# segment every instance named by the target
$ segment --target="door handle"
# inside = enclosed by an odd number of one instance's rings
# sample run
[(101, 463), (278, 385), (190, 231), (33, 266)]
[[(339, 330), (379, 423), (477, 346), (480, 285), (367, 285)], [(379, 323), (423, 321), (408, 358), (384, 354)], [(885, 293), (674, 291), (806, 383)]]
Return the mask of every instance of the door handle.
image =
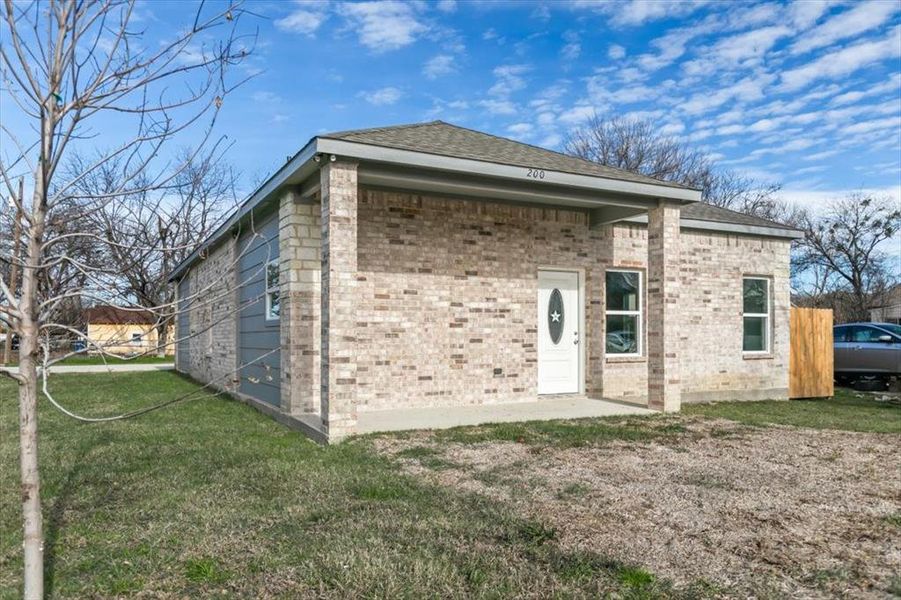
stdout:
[(574, 345), (578, 345), (579, 343), (579, 335), (578, 331), (574, 331)]

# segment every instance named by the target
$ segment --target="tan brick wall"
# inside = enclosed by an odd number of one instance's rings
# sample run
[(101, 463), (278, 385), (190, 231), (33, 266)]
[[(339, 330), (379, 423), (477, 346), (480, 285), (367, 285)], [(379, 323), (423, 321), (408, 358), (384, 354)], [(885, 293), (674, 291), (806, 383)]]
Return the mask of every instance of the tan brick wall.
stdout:
[(680, 258), (681, 248), (680, 209), (678, 204), (661, 200), (658, 206), (648, 210), (648, 223), (647, 316), (647, 336), (648, 380), (647, 403), (650, 408), (667, 412), (677, 412), (681, 405), (681, 379), (680, 372), (681, 352), (679, 336), (682, 332), (681, 321), (681, 296)]
[(339, 160), (326, 163), (320, 171), (321, 191), (321, 272), (320, 393), (321, 405), (320, 414), (324, 428), (330, 438), (339, 438), (353, 431), (356, 424), (357, 405), (356, 396), (358, 388), (357, 363), (362, 357), (363, 349), (358, 344), (359, 327), (357, 310), (358, 298), (357, 286), (358, 274), (358, 184), (356, 163)]
[[(586, 347), (587, 370), (585, 386), (588, 393), (646, 401), (648, 360), (606, 359), (603, 351), (604, 269), (618, 267), (647, 268), (647, 231), (645, 226), (621, 225), (589, 230), (586, 213), (432, 197), (363, 189), (359, 198), (355, 341), (356, 399), (360, 411), (409, 406), (437, 406), (530, 400), (535, 398), (537, 369), (536, 326), (537, 271), (540, 266), (581, 269), (585, 275)], [(682, 233), (681, 291), (678, 327), (682, 394), (687, 402), (713, 392), (719, 397), (784, 396), (787, 385), (788, 242), (765, 239), (686, 231)], [(744, 360), (741, 351), (741, 276), (744, 272), (772, 276), (775, 284), (774, 356), (764, 360)]]
[(280, 321), (282, 345), (281, 360), (281, 390), (283, 411), (294, 413), (318, 413), (320, 409), (320, 326), (321, 218), (321, 205), (288, 192), (280, 201), (279, 220), (279, 241), (281, 316)]
[(234, 279), (235, 243), (233, 239), (229, 239), (213, 249), (207, 257), (200, 260), (189, 272), (192, 299), (189, 311), (189, 325), (191, 338), (189, 342), (190, 362), (189, 375), (202, 382), (213, 382), (218, 389), (231, 389), (236, 363), (236, 320), (235, 313), (236, 301)]

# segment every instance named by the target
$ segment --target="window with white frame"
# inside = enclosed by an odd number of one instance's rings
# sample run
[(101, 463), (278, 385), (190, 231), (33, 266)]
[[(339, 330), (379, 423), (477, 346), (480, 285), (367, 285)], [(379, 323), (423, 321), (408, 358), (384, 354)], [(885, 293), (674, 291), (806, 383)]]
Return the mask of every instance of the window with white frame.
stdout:
[(265, 275), (265, 317), (267, 321), (279, 320), (280, 314), (279, 268), (278, 258), (267, 263)]
[(744, 277), (743, 282), (743, 352), (748, 353), (766, 353), (770, 351), (770, 282), (768, 278), (754, 277)]
[(131, 333), (131, 343), (137, 345), (137, 344), (141, 344), (143, 337), (141, 333), (133, 333), (135, 332)]
[(640, 356), (642, 351), (642, 312), (643, 308), (641, 271), (627, 270), (607, 270), (605, 279), (606, 301), (605, 310), (606, 354), (622, 356)]

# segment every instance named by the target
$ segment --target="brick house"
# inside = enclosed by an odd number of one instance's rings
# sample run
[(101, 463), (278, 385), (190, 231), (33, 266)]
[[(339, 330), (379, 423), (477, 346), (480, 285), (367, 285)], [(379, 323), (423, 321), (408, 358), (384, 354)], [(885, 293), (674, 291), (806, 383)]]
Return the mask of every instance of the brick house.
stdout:
[(777, 223), (702, 204), (699, 191), (437, 121), (427, 123), (318, 135), (260, 187), (210, 239), (173, 272), (180, 303), (176, 368), (201, 381), (209, 382), (324, 441), (375, 429), (408, 411), (437, 415), (464, 407), (476, 413), (493, 405), (576, 398), (617, 400), (663, 411), (678, 411), (682, 402), (788, 397), (789, 251), (797, 231)]

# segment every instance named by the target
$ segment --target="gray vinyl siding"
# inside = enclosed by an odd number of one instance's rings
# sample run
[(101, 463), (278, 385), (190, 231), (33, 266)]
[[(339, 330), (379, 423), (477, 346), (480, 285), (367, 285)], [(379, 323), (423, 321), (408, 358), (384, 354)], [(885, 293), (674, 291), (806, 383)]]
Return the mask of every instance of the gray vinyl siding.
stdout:
[(247, 230), (241, 236), (237, 244), (239, 299), (241, 308), (238, 315), (238, 362), (240, 369), (240, 392), (276, 406), (280, 405), (280, 325), (278, 320), (270, 321), (265, 320), (265, 262), (278, 258), (278, 222), (277, 213), (273, 213), (258, 220), (253, 227), (256, 233)]
[(177, 370), (185, 373), (189, 372), (190, 360), (189, 340), (190, 330), (189, 316), (188, 309), (190, 305), (189, 294), (190, 296), (190, 284), (188, 274), (184, 274), (186, 275), (179, 281), (177, 291), (177, 314), (176, 337)]

